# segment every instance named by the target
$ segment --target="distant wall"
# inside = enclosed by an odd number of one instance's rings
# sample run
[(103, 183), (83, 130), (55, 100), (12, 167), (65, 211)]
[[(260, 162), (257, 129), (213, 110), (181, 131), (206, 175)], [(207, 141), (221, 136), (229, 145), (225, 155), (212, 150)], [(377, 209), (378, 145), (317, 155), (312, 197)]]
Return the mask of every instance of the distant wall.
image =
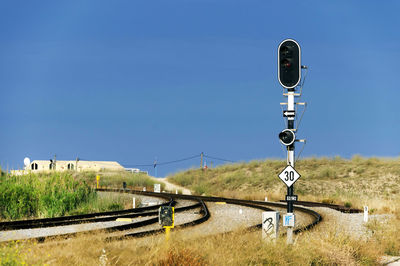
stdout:
[(49, 160), (33, 160), (30, 165), (26, 166), (24, 170), (27, 171), (37, 172), (38, 171), (65, 171), (69, 170), (86, 171), (115, 170), (125, 170), (118, 162), (112, 161), (71, 161), (57, 161), (54, 163)]

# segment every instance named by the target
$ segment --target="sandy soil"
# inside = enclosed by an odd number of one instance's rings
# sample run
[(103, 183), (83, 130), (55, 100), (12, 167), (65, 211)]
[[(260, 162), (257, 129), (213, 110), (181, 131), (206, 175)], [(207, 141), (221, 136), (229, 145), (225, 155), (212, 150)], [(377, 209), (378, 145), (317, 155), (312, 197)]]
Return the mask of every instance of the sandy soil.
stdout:
[(156, 181), (160, 181), (166, 184), (165, 190), (170, 191), (173, 193), (175, 193), (177, 189), (178, 190), (182, 191), (182, 194), (189, 195), (191, 195), (192, 194), (190, 190), (186, 188), (170, 183), (167, 178), (161, 178), (151, 177), (151, 176), (149, 177)]

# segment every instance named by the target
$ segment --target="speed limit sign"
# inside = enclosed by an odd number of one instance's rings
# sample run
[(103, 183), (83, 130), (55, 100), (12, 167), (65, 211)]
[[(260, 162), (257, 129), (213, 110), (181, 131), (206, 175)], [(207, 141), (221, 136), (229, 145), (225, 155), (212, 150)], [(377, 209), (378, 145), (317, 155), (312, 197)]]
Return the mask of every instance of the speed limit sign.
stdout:
[(289, 187), (293, 185), (300, 177), (300, 174), (291, 166), (289, 165), (278, 175), (281, 180)]

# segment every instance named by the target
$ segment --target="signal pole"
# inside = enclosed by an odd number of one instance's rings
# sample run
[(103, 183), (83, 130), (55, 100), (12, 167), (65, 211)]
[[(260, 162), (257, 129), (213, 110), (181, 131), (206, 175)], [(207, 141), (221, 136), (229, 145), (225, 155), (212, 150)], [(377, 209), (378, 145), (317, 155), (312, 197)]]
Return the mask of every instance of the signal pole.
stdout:
[(296, 136), (296, 131), (294, 122), (296, 114), (295, 105), (295, 97), (300, 95), (300, 93), (295, 93), (295, 89), (300, 82), (301, 76), (301, 52), (299, 44), (295, 41), (291, 39), (286, 39), (279, 44), (278, 51), (278, 79), (282, 87), (288, 91), (282, 95), (287, 96), (287, 103), (281, 103), (281, 105), (287, 105), (287, 109), (283, 111), (283, 116), (287, 118), (287, 128), (278, 134), (281, 143), (286, 146), (287, 152), (287, 165), (278, 176), (287, 186), (287, 194), (285, 200), (287, 203), (287, 213), (284, 217), (283, 222), (283, 226), (287, 227), (287, 244), (293, 244), (293, 229), (295, 225), (294, 205), (294, 201), (297, 201), (297, 195), (294, 195), (294, 184), (300, 176), (295, 169), (295, 146)]
[[(293, 167), (294, 169), (295, 165), (295, 148), (294, 141), (291, 145), (287, 146), (287, 164)], [(288, 111), (295, 111), (294, 106), (294, 90), (292, 91), (288, 91)], [(293, 242), (293, 227), (288, 225), (287, 230), (287, 243), (292, 244)], [(287, 126), (288, 129), (294, 129), (294, 117), (288, 117)], [(294, 214), (293, 205), (293, 201), (287, 201), (287, 213), (290, 213)], [(287, 195), (291, 198), (294, 194), (294, 184), (291, 185), (291, 186), (287, 188)]]

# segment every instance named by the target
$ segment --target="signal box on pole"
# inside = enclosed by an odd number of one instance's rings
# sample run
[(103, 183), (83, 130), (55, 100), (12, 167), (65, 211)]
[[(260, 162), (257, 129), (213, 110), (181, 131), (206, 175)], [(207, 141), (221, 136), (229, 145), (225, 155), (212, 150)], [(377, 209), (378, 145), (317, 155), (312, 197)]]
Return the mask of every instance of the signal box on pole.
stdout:
[(295, 40), (291, 39), (286, 39), (279, 44), (278, 51), (278, 78), (281, 85), (285, 88), (289, 90), (293, 90), (299, 84), (301, 77), (301, 52), (299, 44)]
[(168, 206), (161, 206), (159, 209), (159, 224), (164, 227), (173, 227), (174, 225), (174, 207)]

